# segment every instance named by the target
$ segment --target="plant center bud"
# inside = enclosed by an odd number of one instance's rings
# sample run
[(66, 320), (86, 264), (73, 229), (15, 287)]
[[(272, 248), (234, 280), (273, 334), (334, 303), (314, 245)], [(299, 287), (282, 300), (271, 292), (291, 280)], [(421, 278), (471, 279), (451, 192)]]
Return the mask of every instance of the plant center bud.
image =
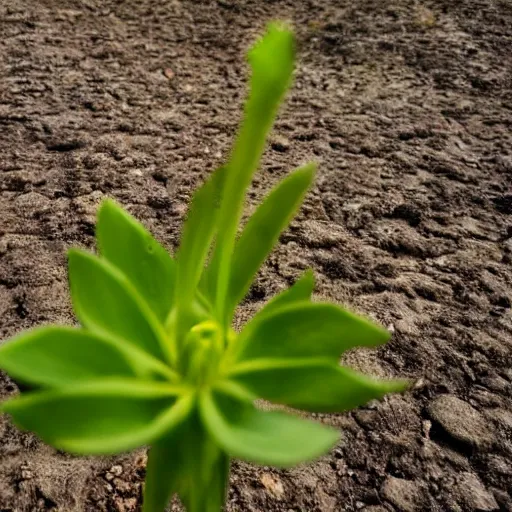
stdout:
[(223, 350), (222, 332), (219, 325), (212, 321), (204, 321), (192, 327), (187, 335), (185, 349), (187, 364), (187, 377), (196, 384), (201, 385), (207, 383), (214, 377), (217, 372), (219, 363)]

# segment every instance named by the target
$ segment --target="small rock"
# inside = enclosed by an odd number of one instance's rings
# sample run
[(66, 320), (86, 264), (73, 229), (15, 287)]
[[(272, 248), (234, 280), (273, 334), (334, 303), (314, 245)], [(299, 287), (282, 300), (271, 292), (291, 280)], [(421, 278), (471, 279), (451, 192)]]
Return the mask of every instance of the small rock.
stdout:
[(15, 205), (17, 210), (21, 215), (34, 214), (41, 214), (46, 212), (50, 210), (51, 206), (51, 201), (45, 196), (36, 192), (29, 192), (18, 196), (15, 200)]
[(491, 445), (494, 443), (494, 434), (487, 419), (469, 404), (452, 395), (442, 395), (430, 404), (428, 411), (432, 419), (442, 427), (453, 439), (476, 448), (482, 449)]
[(136, 457), (134, 464), (135, 469), (138, 470), (142, 470), (146, 468), (147, 464), (148, 457), (146, 452), (142, 453)]
[(332, 496), (326, 493), (321, 484), (316, 488), (314, 493), (318, 504), (319, 509), (323, 512), (337, 512), (337, 500), (335, 496)]
[(173, 79), (175, 75), (174, 71), (170, 68), (165, 68), (163, 72), (165, 77), (169, 80), (171, 80)]
[(388, 477), (385, 481), (381, 489), (381, 493), (384, 499), (385, 499), (395, 506), (402, 512), (416, 512), (423, 510), (422, 497), (423, 491), (419, 484), (415, 481), (411, 481), (392, 477)]
[(486, 415), (503, 429), (512, 433), (512, 412), (506, 409), (500, 408), (494, 409), (489, 409)]
[(25, 480), (29, 480), (33, 478), (33, 474), (32, 471), (26, 469), (21, 471), (21, 477)]
[(512, 478), (512, 466), (508, 460), (500, 455), (490, 454), (487, 459), (487, 467), (491, 474), (496, 475), (502, 475), (508, 478)]
[(131, 489), (130, 483), (123, 480), (119, 478), (115, 478), (113, 481), (114, 486), (119, 492), (124, 493), (128, 493)]
[(313, 220), (307, 220), (302, 223), (303, 233), (302, 237), (303, 241), (308, 247), (317, 248), (330, 248), (341, 244), (346, 239), (346, 235), (341, 228), (325, 222), (325, 223)]
[(124, 500), (120, 497), (119, 496), (114, 499), (114, 503), (115, 511), (120, 512), (127, 512), (124, 504)]
[(123, 467), (120, 465), (114, 465), (110, 470), (109, 472), (115, 476), (117, 477), (121, 475), (123, 472)]
[(282, 483), (279, 478), (268, 473), (263, 473), (260, 478), (262, 484), (268, 492), (278, 499), (282, 499), (284, 495), (284, 488)]
[(271, 142), (271, 146), (274, 151), (283, 152), (285, 152), (289, 150), (290, 144), (289, 140), (282, 136), (275, 136)]
[(468, 508), (466, 509), (482, 512), (491, 512), (499, 509), (499, 505), (493, 495), (487, 491), (477, 476), (469, 472), (464, 472), (459, 476), (459, 480), (454, 489), (458, 502)]
[(135, 498), (127, 498), (129, 499), (125, 499), (123, 505), (124, 503), (125, 510), (128, 512), (132, 512), (136, 510), (137, 506), (137, 499)]
[(510, 495), (505, 491), (497, 488), (493, 488), (492, 491), (497, 503), (501, 506), (501, 510), (508, 511), (512, 511), (512, 499)]

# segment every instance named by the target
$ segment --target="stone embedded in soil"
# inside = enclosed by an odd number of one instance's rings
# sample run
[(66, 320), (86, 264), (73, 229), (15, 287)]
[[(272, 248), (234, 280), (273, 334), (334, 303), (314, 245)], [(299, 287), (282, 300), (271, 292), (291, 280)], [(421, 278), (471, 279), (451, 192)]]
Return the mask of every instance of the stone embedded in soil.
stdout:
[(271, 146), (274, 151), (283, 152), (289, 151), (288, 150), (290, 146), (290, 141), (286, 138), (282, 136), (274, 136), (272, 140), (271, 141)]
[(512, 498), (509, 493), (500, 489), (493, 488), (492, 491), (495, 498), (497, 502), (500, 506), (502, 511), (503, 510), (508, 512), (512, 510)]
[(268, 473), (263, 473), (260, 478), (261, 483), (270, 494), (279, 500), (283, 498), (284, 494), (284, 488), (282, 483), (280, 479), (276, 476), (272, 475)]
[(383, 498), (395, 506), (402, 512), (418, 512), (423, 509), (423, 490), (421, 486), (418, 482), (393, 477), (389, 476), (385, 481), (381, 489), (381, 494)]
[(302, 236), (302, 240), (308, 247), (315, 248), (329, 248), (341, 244), (347, 235), (340, 227), (336, 227), (331, 224), (326, 223), (313, 220), (307, 220), (301, 223), (303, 232)]
[(500, 408), (497, 408), (488, 410), (486, 416), (494, 422), (499, 426), (500, 430), (509, 431), (512, 435), (512, 411), (506, 409)]
[(475, 474), (469, 472), (465, 472), (460, 474), (458, 481), (453, 490), (455, 497), (460, 505), (464, 506), (468, 510), (483, 512), (490, 512), (498, 510), (500, 508), (496, 500), (492, 494), (486, 490), (482, 483)]
[(452, 395), (443, 395), (433, 401), (429, 406), (428, 411), (432, 419), (443, 428), (446, 433), (455, 440), (475, 448), (484, 449), (494, 444), (495, 440), (495, 436), (487, 419), (479, 412), (467, 403)]

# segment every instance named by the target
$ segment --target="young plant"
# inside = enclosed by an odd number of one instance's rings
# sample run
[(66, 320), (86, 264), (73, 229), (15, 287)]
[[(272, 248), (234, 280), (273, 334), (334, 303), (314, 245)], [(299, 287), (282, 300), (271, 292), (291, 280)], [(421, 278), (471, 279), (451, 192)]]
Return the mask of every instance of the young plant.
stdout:
[(231, 456), (256, 463), (286, 467), (310, 460), (328, 451), (338, 440), (338, 431), (286, 412), (264, 412), (253, 405), (257, 397), (296, 409), (326, 413), (344, 411), (386, 394), (404, 389), (404, 381), (376, 381), (339, 365), (340, 354), (356, 346), (373, 347), (389, 340), (388, 331), (335, 305), (310, 301), (315, 279), (309, 270), (290, 288), (270, 300), (238, 334), (231, 326), (237, 304), (244, 298), (258, 270), (299, 207), (313, 179), (316, 167), (311, 163), (296, 170), (275, 187), (253, 213), (237, 239), (246, 190), (256, 170), (279, 105), (291, 81), (294, 61), (294, 38), (289, 28), (273, 23), (249, 53), (252, 75), (245, 115), (228, 163), (217, 171), (195, 192), (183, 230), (179, 249), (174, 260), (137, 221), (111, 200), (104, 201), (99, 210), (96, 234), (100, 256), (74, 249), (69, 251), (69, 276), (72, 301), (81, 328), (46, 326), (24, 333), (0, 347), (0, 367), (32, 390), (1, 405), (19, 427), (34, 432), (50, 445), (75, 454), (115, 454), (150, 444), (143, 504), (144, 512), (162, 512), (174, 494), (178, 494), (189, 512), (219, 512), (225, 500)]

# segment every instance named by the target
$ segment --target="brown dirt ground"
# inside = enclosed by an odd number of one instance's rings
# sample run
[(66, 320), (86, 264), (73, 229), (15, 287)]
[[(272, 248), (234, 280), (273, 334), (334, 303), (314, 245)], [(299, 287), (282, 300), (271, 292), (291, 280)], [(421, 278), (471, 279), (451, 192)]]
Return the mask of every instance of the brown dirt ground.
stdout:
[[(512, 3), (508, 0), (247, 0), (189, 1), (171, 0), (1, 0), (0, 11), (0, 339), (43, 322), (74, 322), (67, 293), (65, 250), (73, 244), (92, 248), (95, 210), (102, 196), (113, 196), (145, 223), (168, 248), (175, 248), (191, 190), (226, 156), (240, 113), (246, 78), (245, 50), (269, 18), (293, 19), (298, 33), (300, 56), (296, 82), (249, 198), (252, 203), (293, 166), (314, 158), (321, 163), (318, 179), (301, 212), (266, 265), (241, 312), (241, 319), (311, 265), (318, 276), (317, 296), (345, 303), (378, 319), (395, 332), (391, 343), (377, 352), (353, 352), (346, 361), (375, 375), (418, 378), (413, 390), (350, 413), (323, 419), (343, 429), (343, 441), (337, 449), (314, 464), (284, 472), (235, 462), (229, 494), (228, 511), (512, 511), (512, 189)], [(143, 452), (110, 459), (79, 459), (55, 452), (30, 435), (17, 432), (5, 418), (0, 419), (0, 511), (138, 511), (145, 461)], [(0, 397), (16, 393), (16, 386), (1, 374)]]

